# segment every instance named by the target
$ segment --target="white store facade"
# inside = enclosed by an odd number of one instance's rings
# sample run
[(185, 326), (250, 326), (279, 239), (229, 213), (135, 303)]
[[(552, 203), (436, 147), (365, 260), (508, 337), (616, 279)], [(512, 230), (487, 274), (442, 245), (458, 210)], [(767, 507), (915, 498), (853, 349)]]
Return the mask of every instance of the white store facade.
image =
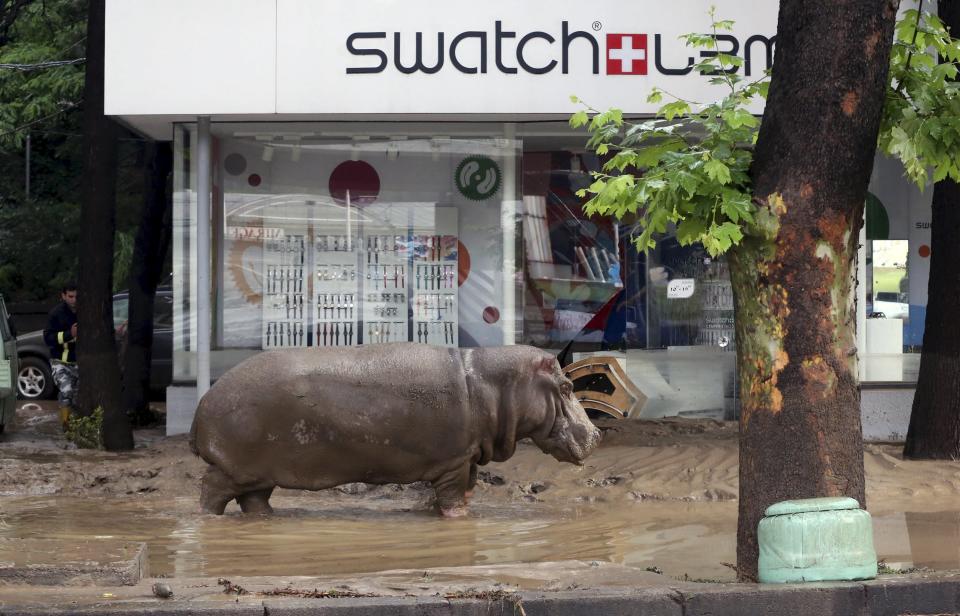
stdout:
[[(457, 347), (529, 344), (556, 351), (615, 353), (648, 400), (634, 415), (735, 418), (738, 406), (732, 339), (732, 300), (725, 264), (668, 236), (654, 252), (639, 255), (629, 242), (630, 227), (585, 216), (577, 192), (601, 163), (584, 146), (586, 135), (567, 126), (575, 94), (599, 109), (618, 107), (634, 118), (654, 113), (646, 95), (654, 85), (685, 99), (706, 101), (723, 95), (691, 68), (703, 52), (686, 49), (678, 35), (708, 28), (710, 4), (736, 27), (719, 38), (719, 50), (744, 57), (743, 73), (758, 79), (772, 63), (778, 4), (696, 0), (665, 7), (655, 2), (490, 1), (479, 5), (425, 0), (359, 0), (350, 4), (296, 0), (107, 0), (105, 112), (146, 136), (174, 143), (174, 382), (168, 392), (168, 432), (187, 431), (199, 395), (224, 371), (265, 348), (372, 345), (401, 340)], [(861, 270), (861, 305), (888, 318), (861, 318), (864, 381), (880, 383), (875, 404), (908, 413), (910, 389), (922, 327), (929, 245), (929, 195), (910, 189), (893, 162), (878, 159)], [(689, 292), (676, 297), (670, 284), (693, 280)]]

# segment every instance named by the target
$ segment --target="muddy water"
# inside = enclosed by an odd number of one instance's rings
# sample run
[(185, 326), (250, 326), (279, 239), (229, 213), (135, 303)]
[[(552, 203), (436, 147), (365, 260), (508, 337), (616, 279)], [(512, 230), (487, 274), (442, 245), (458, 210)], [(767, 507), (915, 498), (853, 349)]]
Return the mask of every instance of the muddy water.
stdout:
[[(648, 503), (631, 507), (572, 507), (547, 516), (533, 507), (477, 508), (469, 519), (443, 520), (428, 511), (384, 511), (359, 505), (322, 510), (306, 508), (296, 499), (276, 498), (279, 513), (273, 517), (230, 515), (219, 517), (192, 513), (196, 501), (184, 498), (171, 503), (147, 499), (101, 499), (56, 497), (4, 498), (0, 520), (0, 537), (39, 538), (83, 542), (93, 537), (147, 542), (151, 574), (180, 577), (233, 575), (313, 575), (363, 573), (384, 570), (570, 560), (603, 561), (643, 568), (657, 566), (668, 576), (731, 581), (734, 573), (724, 564), (735, 561), (736, 503)], [(960, 512), (912, 513), (875, 514), (875, 532), (878, 555), (893, 567), (922, 566), (937, 569), (960, 569)]]
[(657, 566), (672, 575), (732, 580), (732, 572), (720, 563), (734, 559), (735, 504), (653, 504), (641, 511), (620, 509), (572, 508), (550, 517), (527, 507), (491, 510), (478, 507), (468, 519), (445, 520), (428, 511), (382, 511), (361, 507), (315, 510), (299, 508), (296, 499), (274, 499), (279, 512), (271, 517), (231, 515), (220, 517), (186, 513), (195, 507), (195, 500), (180, 499), (173, 505), (147, 500), (108, 500), (83, 498), (37, 497), (4, 499), (0, 537), (38, 538), (82, 541), (94, 537), (147, 542), (152, 575), (185, 576), (252, 575), (310, 575), (370, 572), (378, 570), (565, 560), (571, 559), (608, 561), (642, 567)]
[[(61, 539), (67, 546), (82, 545), (94, 537), (147, 542), (152, 574), (179, 577), (245, 575), (303, 576), (362, 573), (386, 570), (578, 560), (611, 562), (640, 568), (657, 567), (669, 576), (732, 581), (735, 573), (723, 564), (735, 561), (737, 470), (736, 426), (713, 421), (618, 422), (583, 468), (558, 463), (525, 443), (508, 462), (489, 465), (482, 474), (468, 519), (438, 519), (426, 487), (347, 487), (315, 493), (278, 491), (270, 501), (277, 511), (274, 517), (243, 516), (232, 504), (225, 517), (198, 514), (198, 482), (207, 465), (190, 453), (185, 437), (164, 437), (161, 429), (137, 431), (137, 450), (124, 454), (74, 450), (61, 439), (55, 408), (36, 406), (18, 411), (18, 429), (0, 439), (0, 538)], [(903, 461), (896, 446), (868, 445), (865, 451), (868, 502), (874, 515), (877, 554), (893, 567), (960, 568), (960, 462)], [(0, 562), (18, 559), (0, 544)]]

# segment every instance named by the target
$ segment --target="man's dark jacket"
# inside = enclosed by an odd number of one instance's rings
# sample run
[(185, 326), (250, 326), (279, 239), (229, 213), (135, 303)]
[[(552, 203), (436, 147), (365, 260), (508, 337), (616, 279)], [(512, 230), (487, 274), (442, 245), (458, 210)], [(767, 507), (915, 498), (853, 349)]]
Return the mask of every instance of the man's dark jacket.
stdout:
[(64, 302), (62, 302), (49, 313), (47, 326), (44, 332), (44, 339), (50, 351), (51, 359), (69, 363), (76, 363), (75, 339), (71, 334), (71, 328), (77, 321), (77, 314)]

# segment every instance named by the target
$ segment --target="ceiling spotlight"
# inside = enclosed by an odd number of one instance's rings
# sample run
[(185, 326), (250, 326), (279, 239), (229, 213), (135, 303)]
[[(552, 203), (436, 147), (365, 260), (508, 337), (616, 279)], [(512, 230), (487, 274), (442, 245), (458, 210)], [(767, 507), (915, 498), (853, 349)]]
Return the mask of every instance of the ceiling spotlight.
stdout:
[(399, 156), (399, 147), (394, 143), (389, 143), (386, 150), (387, 159), (393, 161), (397, 160)]

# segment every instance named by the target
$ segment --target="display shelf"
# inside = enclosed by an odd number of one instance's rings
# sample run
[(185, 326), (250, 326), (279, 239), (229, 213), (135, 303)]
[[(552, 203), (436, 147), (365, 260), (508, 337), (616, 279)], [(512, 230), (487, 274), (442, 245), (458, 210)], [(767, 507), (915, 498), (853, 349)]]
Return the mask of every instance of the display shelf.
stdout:
[(314, 239), (313, 246), (314, 293), (316, 310), (314, 315), (313, 346), (325, 347), (338, 346), (353, 346), (359, 344), (360, 320), (359, 274), (357, 249), (360, 245), (356, 236), (352, 234), (330, 234), (318, 233)]
[(265, 241), (263, 247), (263, 277), (262, 332), (263, 348), (290, 347), (337, 347), (407, 341), (446, 346), (458, 346), (458, 243), (455, 210), (438, 210), (436, 218), (425, 224), (412, 224), (413, 212), (395, 208), (378, 218), (371, 214), (347, 232), (330, 233), (330, 228), (314, 228), (298, 233), (285, 229), (282, 238)]
[(363, 237), (363, 257), (365, 272), (363, 280), (363, 298), (364, 344), (408, 341), (408, 333), (409, 242), (406, 234), (398, 234), (392, 229), (386, 232), (374, 228), (367, 231)]
[(412, 338), (414, 342), (442, 346), (456, 347), (459, 343), (458, 320), (458, 240), (456, 235), (415, 235), (411, 243), (412, 249), (413, 284), (412, 295)]
[(264, 289), (262, 301), (262, 332), (263, 348), (296, 347), (308, 346), (308, 298), (306, 286), (307, 262), (307, 251), (306, 236), (302, 234), (290, 234), (280, 238), (268, 240), (264, 245), (263, 271)]

